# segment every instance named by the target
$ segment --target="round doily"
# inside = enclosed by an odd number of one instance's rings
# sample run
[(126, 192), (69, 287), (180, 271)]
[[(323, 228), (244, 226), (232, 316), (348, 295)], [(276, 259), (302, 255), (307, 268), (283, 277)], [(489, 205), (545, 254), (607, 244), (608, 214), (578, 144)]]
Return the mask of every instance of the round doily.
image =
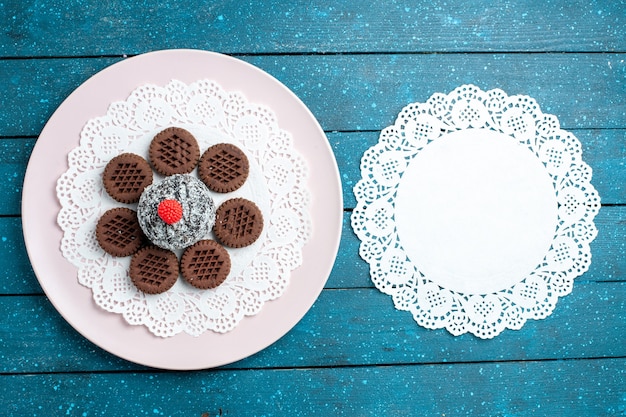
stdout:
[[(291, 272), (302, 263), (302, 248), (310, 237), (309, 193), (305, 186), (308, 173), (303, 159), (293, 147), (291, 134), (279, 128), (272, 109), (249, 103), (241, 93), (226, 91), (213, 80), (200, 80), (188, 85), (175, 80), (164, 86), (144, 85), (134, 90), (125, 101), (111, 104), (106, 115), (89, 120), (81, 132), (80, 145), (68, 154), (69, 169), (57, 180), (57, 194), (61, 207), (57, 220), (63, 231), (61, 246), (63, 256), (78, 268), (78, 279), (81, 284), (91, 289), (94, 301), (105, 310), (119, 314), (131, 325), (145, 325), (154, 335), (166, 337), (183, 332), (196, 336), (208, 330), (223, 333), (233, 329), (243, 317), (257, 314), (265, 302), (281, 296), (288, 284)], [(223, 142), (232, 143), (244, 150), (250, 162), (250, 177), (238, 191), (224, 194), (212, 193), (216, 205), (229, 198), (242, 197), (255, 201), (264, 214), (265, 224), (262, 236), (250, 247), (229, 250), (232, 262), (231, 273), (223, 284), (212, 290), (197, 290), (180, 278), (171, 290), (161, 295), (145, 295), (133, 286), (128, 275), (130, 257), (116, 258), (105, 253), (95, 240), (95, 226), (100, 216), (110, 208), (124, 205), (109, 198), (102, 184), (101, 175), (106, 164), (113, 157), (124, 152), (135, 152), (147, 159), (149, 143), (156, 133), (170, 125), (188, 129), (197, 139), (202, 152), (212, 145)], [(163, 178), (155, 173), (155, 182)], [(135, 209), (137, 205), (125, 205)]]
[(581, 144), (575, 136), (561, 129), (557, 117), (542, 113), (535, 100), (527, 96), (509, 96), (499, 89), (484, 91), (472, 85), (464, 85), (447, 94), (433, 94), (426, 103), (411, 103), (401, 111), (394, 124), (381, 131), (378, 143), (365, 152), (361, 162), (362, 179), (354, 187), (357, 203), (351, 218), (352, 227), (361, 241), (360, 256), (370, 264), (371, 279), (379, 290), (392, 297), (396, 309), (409, 311), (419, 325), (432, 329), (445, 328), (455, 336), (468, 332), (482, 338), (493, 338), (506, 328), (519, 330), (528, 319), (543, 319), (552, 312), (559, 297), (571, 292), (574, 279), (588, 269), (591, 259), (589, 244), (598, 233), (593, 221), (600, 207), (600, 198), (591, 183), (592, 170), (582, 159)]

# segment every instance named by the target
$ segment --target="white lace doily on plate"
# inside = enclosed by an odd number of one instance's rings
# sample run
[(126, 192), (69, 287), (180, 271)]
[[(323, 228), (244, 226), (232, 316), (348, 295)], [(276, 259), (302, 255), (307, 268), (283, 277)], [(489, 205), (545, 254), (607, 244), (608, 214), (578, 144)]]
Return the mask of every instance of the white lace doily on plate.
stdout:
[(591, 183), (592, 171), (582, 159), (581, 144), (575, 136), (561, 129), (557, 117), (542, 113), (535, 100), (527, 96), (508, 96), (500, 90), (483, 91), (472, 85), (464, 85), (447, 94), (435, 94), (425, 103), (411, 103), (401, 111), (395, 123), (382, 131), (378, 143), (365, 152), (361, 162), (361, 179), (354, 188), (357, 204), (351, 218), (352, 227), (361, 240), (360, 255), (370, 266), (371, 279), (379, 291), (392, 296), (396, 309), (409, 311), (419, 325), (432, 329), (445, 328), (455, 336), (468, 332), (482, 338), (493, 338), (506, 328), (519, 330), (528, 319), (543, 319), (552, 312), (559, 297), (571, 292), (574, 279), (588, 269), (591, 259), (589, 244), (597, 234), (593, 220), (600, 207), (600, 198)]
[[(287, 287), (291, 272), (302, 263), (302, 248), (310, 236), (309, 192), (306, 187), (307, 168), (303, 159), (293, 147), (291, 134), (280, 129), (272, 109), (251, 103), (240, 93), (224, 91), (215, 81), (199, 80), (190, 85), (174, 80), (164, 86), (144, 85), (134, 90), (125, 101), (112, 103), (104, 116), (89, 120), (81, 132), (80, 145), (68, 154), (69, 169), (57, 180), (57, 196), (61, 204), (57, 222), (63, 231), (61, 249), (64, 257), (78, 268), (78, 282), (92, 290), (94, 301), (105, 310), (122, 315), (129, 324), (146, 326), (156, 336), (167, 337), (183, 332), (196, 336), (206, 331), (227, 332), (235, 327), (243, 317), (257, 314), (265, 302), (280, 297)], [(110, 208), (124, 205), (111, 199), (103, 188), (101, 176), (104, 167), (112, 157), (124, 152), (135, 152), (148, 160), (148, 146), (155, 134), (169, 126), (183, 127), (195, 135), (202, 152), (213, 144), (223, 142), (233, 143), (243, 149), (250, 162), (250, 177), (238, 191), (225, 194), (211, 193), (217, 206), (227, 198), (242, 197), (255, 201), (264, 214), (264, 232), (254, 245), (240, 249), (229, 249), (232, 265), (230, 274), (223, 284), (212, 290), (197, 290), (180, 278), (171, 290), (159, 295), (146, 295), (135, 288), (128, 275), (130, 257), (116, 258), (105, 253), (95, 240), (95, 225), (102, 214)], [(155, 182), (162, 178), (155, 174)]]

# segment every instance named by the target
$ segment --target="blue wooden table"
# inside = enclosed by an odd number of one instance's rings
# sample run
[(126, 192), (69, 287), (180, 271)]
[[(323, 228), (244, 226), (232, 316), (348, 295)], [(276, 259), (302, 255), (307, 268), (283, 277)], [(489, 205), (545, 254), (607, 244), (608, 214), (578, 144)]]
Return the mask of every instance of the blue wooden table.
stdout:
[[(214, 2), (58, 1), (0, 1), (0, 174), (0, 262), (0, 383), (1, 415), (20, 416), (170, 415), (193, 416), (397, 415), (609, 416), (626, 415), (626, 5), (625, 1), (464, 1), (398, 2), (394, 1), (284, 2), (223, 0)], [(266, 70), (293, 90), (315, 114), (336, 154), (344, 189), (344, 225), (339, 254), (327, 285), (311, 310), (290, 333), (259, 354), (218, 369), (192, 372), (169, 372), (146, 368), (121, 360), (85, 340), (64, 321), (43, 293), (30, 266), (22, 235), (20, 211), (21, 187), (29, 155), (48, 117), (73, 90), (96, 72), (129, 56), (166, 48), (196, 48), (230, 54)], [(447, 92), (464, 83), (535, 97), (544, 112), (556, 115), (565, 129), (574, 133), (582, 143), (585, 161), (594, 169), (593, 182), (603, 201), (595, 222), (600, 233), (592, 245), (593, 262), (589, 271), (576, 280), (572, 294), (560, 299), (553, 314), (544, 320), (528, 322), (520, 331), (507, 331), (490, 341), (467, 335), (453, 337), (444, 330), (432, 331), (417, 326), (408, 314), (394, 310), (390, 298), (377, 291), (370, 282), (367, 264), (358, 257), (358, 241), (348, 224), (355, 201), (351, 188), (359, 178), (359, 156), (377, 141), (379, 130), (392, 123), (400, 109), (409, 102), (424, 101), (434, 92)]]

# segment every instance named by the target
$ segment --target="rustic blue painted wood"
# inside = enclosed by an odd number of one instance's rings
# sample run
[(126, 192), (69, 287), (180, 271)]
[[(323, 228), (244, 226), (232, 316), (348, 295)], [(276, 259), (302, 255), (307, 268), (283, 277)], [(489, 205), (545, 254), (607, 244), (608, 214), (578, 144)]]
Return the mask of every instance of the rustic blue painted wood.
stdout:
[[(600, 233), (591, 245), (593, 257), (589, 271), (577, 279), (578, 282), (624, 281), (623, 272), (626, 268), (626, 242), (623, 238), (626, 234), (626, 206), (603, 207), (594, 221)], [(0, 295), (41, 294), (41, 290), (29, 262), (23, 240), (21, 225), (18, 218), (0, 218), (0, 251), (7, 256), (0, 258)], [(325, 288), (331, 289), (354, 288), (372, 288), (373, 286), (369, 278), (369, 267), (358, 255), (360, 242), (354, 234), (350, 225), (350, 212), (345, 212), (339, 253)]]
[(44, 416), (57, 415), (94, 416), (103, 415), (128, 416), (291, 416), (319, 415), (360, 416), (428, 416), (487, 415), (531, 417), (539, 415), (558, 416), (619, 416), (626, 410), (626, 400), (623, 395), (623, 382), (626, 375), (626, 359), (620, 358), (591, 361), (530, 361), (522, 362), (354, 367), (272, 370), (249, 370), (184, 373), (163, 373), (43, 374), (28, 376), (11, 375), (3, 377), (6, 382), (6, 396), (12, 400), (4, 404), (4, 412), (10, 415)]
[[(268, 72), (296, 93), (311, 110), (326, 131), (348, 131), (379, 130), (392, 123), (402, 107), (412, 102), (424, 102), (435, 92), (448, 92), (462, 84), (473, 83), (485, 90), (501, 87), (508, 95), (525, 94), (535, 98), (543, 112), (557, 115), (563, 128), (578, 129), (626, 128), (626, 113), (623, 98), (626, 94), (626, 54), (433, 54), (315, 55), (245, 56), (239, 57)], [(6, 101), (0, 116), (0, 136), (37, 136), (52, 113), (71, 92), (97, 71), (120, 59), (86, 59), (0, 60), (0, 96), (12, 98)]]
[(13, 217), (0, 218), (0, 253), (2, 253), (2, 263), (0, 275), (0, 294), (4, 295), (11, 294), (41, 294), (42, 290), (37, 281), (27, 255), (22, 232), (21, 222), (19, 218)]
[(511, 1), (504, 3), (481, 0), (469, 3), (456, 1), (404, 2), (399, 1), (367, 2), (342, 1), (313, 3), (305, 0), (281, 2), (279, 7), (262, 0), (205, 2), (196, 0), (183, 3), (114, 1), (110, 2), (86, 2), (74, 0), (61, 3), (43, 3), (31, 1), (10, 1), (0, 6), (0, 15), (8, 27), (0, 33), (0, 56), (67, 56), (135, 54), (157, 49), (188, 47), (238, 53), (284, 53), (457, 51), (602, 51), (624, 50), (626, 45), (622, 30), (626, 24), (626, 8), (623, 1), (588, 2), (584, 1)]
[[(603, 204), (623, 204), (626, 200), (626, 162), (626, 129), (571, 129), (570, 131), (578, 138), (582, 146), (582, 158), (593, 170), (592, 183), (601, 197)], [(378, 142), (380, 131), (372, 132), (354, 132), (350, 133), (340, 132), (328, 132), (327, 136), (332, 146), (340, 170), (343, 189), (344, 206), (351, 209), (357, 204), (353, 191), (355, 184), (361, 177), (360, 164), (363, 153)]]
[[(580, 140), (583, 150), (583, 159), (593, 170), (593, 184), (602, 198), (602, 204), (619, 204), (626, 201), (626, 184), (623, 179), (626, 178), (626, 129), (572, 129), (571, 132)], [(0, 215), (18, 215), (20, 211), (22, 182), (29, 156), (36, 139), (26, 138), (12, 138), (10, 139), (0, 139), (0, 176), (5, 179), (0, 184), (0, 193), (3, 197), (0, 201)], [(344, 208), (354, 208), (356, 202), (353, 191), (354, 186), (361, 176), (359, 167), (363, 153), (378, 141), (379, 131), (365, 132), (328, 132), (327, 136), (336, 158), (340, 172), (343, 189)]]
[[(386, 415), (618, 416), (626, 414), (626, 56), (626, 1), (478, 1), (438, 0), (419, 5), (402, 2), (314, 2), (295, 0), (277, 5), (262, 0), (172, 3), (113, 0), (109, 2), (0, 1), (0, 100), (0, 318), (0, 399), (4, 415), (77, 415), (289, 416), (326, 414), (351, 416)], [(77, 86), (100, 70), (130, 55), (165, 48), (199, 48), (232, 54), (269, 72), (293, 90), (311, 109), (321, 123), (336, 155), (344, 188), (344, 225), (339, 255), (325, 289), (307, 316), (283, 338), (263, 352), (221, 369), (202, 372), (162, 372), (134, 365), (101, 350), (75, 332), (57, 313), (41, 291), (28, 260), (21, 235), (20, 194), (28, 156), (48, 117)], [(528, 94), (536, 99), (544, 112), (553, 114), (579, 138), (604, 205), (596, 219), (599, 235), (592, 245), (593, 260), (589, 271), (576, 280), (573, 292), (559, 301), (553, 314), (544, 320), (528, 322), (520, 331), (506, 331), (492, 341), (469, 336), (453, 337), (443, 330), (427, 330), (416, 325), (407, 313), (394, 310), (390, 298), (372, 288), (367, 265), (358, 256), (358, 242), (349, 225), (349, 214), (355, 203), (351, 190), (358, 178), (360, 157), (406, 103), (425, 100), (434, 92), (447, 92), (464, 83), (473, 83), (484, 89), (501, 88), (509, 94)]]
[[(572, 294), (559, 300), (552, 315), (542, 321), (529, 321), (520, 331), (506, 331), (493, 340), (482, 340), (470, 335), (454, 337), (444, 330), (427, 330), (416, 325), (409, 313), (395, 310), (390, 298), (373, 289), (324, 290), (312, 309), (290, 333), (269, 348), (249, 358), (225, 367), (239, 369), (347, 366), (455, 363), (466, 362), (498, 362), (616, 357), (626, 357), (626, 344), (621, 343), (626, 332), (626, 282), (576, 283)], [(0, 314), (10, 320), (0, 325), (0, 341), (3, 345), (3, 353), (0, 357), (0, 373), (112, 371), (122, 369), (145, 369), (109, 355), (82, 338), (63, 320), (43, 296), (0, 297)]]

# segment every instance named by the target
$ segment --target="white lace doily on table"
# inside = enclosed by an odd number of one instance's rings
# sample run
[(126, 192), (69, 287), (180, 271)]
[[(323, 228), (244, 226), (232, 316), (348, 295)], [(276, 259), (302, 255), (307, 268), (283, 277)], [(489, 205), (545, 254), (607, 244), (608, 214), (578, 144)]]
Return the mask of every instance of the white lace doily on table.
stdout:
[(361, 241), (360, 256), (370, 264), (371, 280), (380, 291), (392, 296), (395, 308), (410, 312), (419, 325), (432, 329), (445, 328), (455, 336), (468, 332), (482, 338), (492, 338), (506, 329), (520, 329), (528, 319), (543, 319), (552, 312), (559, 297), (571, 292), (574, 279), (588, 269), (591, 260), (590, 243), (597, 233), (593, 220), (600, 207), (600, 198), (591, 183), (592, 171), (582, 159), (581, 144), (575, 136), (561, 129), (557, 117), (542, 113), (535, 100), (527, 96), (508, 96), (500, 90), (483, 91), (473, 85), (464, 85), (447, 94), (433, 94), (426, 103), (411, 103), (401, 111), (395, 123), (382, 131), (378, 143), (365, 152), (361, 162), (361, 179), (354, 188), (357, 204), (351, 218), (352, 227)]
[[(63, 256), (78, 268), (78, 282), (92, 290), (94, 302), (105, 310), (122, 315), (129, 324), (146, 326), (156, 336), (167, 337), (183, 332), (196, 336), (208, 330), (224, 333), (232, 330), (244, 317), (258, 314), (265, 302), (281, 297), (289, 282), (291, 272), (302, 263), (302, 248), (311, 235), (311, 221), (309, 211), (309, 194), (306, 184), (308, 172), (304, 160), (293, 147), (291, 134), (280, 129), (272, 109), (248, 102), (241, 93), (224, 91), (214, 80), (200, 80), (188, 85), (174, 79), (165, 86), (145, 85), (134, 90), (125, 101), (112, 103), (104, 116), (89, 120), (81, 132), (80, 145), (68, 154), (69, 169), (57, 180), (57, 196), (61, 204), (57, 222), (63, 231), (61, 247)], [(245, 151), (250, 162), (250, 177), (238, 191), (225, 194), (211, 193), (217, 206), (227, 198), (242, 197), (255, 201), (264, 214), (264, 232), (254, 245), (240, 249), (229, 249), (232, 265), (230, 274), (223, 284), (212, 290), (197, 290), (180, 278), (171, 290), (159, 295), (146, 295), (135, 288), (127, 274), (131, 257), (115, 258), (105, 253), (95, 240), (95, 225), (102, 214), (111, 207), (128, 206), (136, 210), (136, 205), (125, 205), (112, 200), (103, 188), (101, 176), (105, 166), (112, 157), (124, 152), (135, 152), (148, 160), (148, 146), (155, 134), (169, 126), (183, 127), (195, 135), (202, 152), (213, 144), (223, 142), (233, 143)], [(155, 174), (155, 182), (162, 178)]]

